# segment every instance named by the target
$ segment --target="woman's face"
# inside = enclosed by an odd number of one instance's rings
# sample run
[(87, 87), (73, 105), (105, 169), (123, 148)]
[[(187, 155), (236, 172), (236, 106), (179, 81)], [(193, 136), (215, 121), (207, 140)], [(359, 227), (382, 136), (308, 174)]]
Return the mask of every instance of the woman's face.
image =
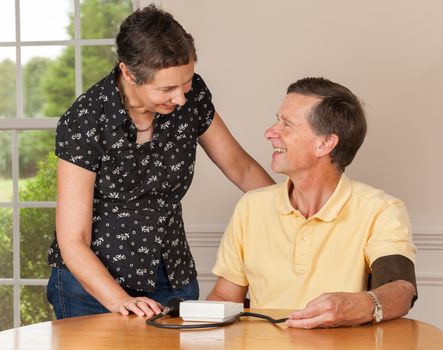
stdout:
[(131, 86), (132, 94), (129, 98), (130, 105), (135, 105), (132, 107), (138, 107), (143, 108), (153, 113), (168, 114), (172, 112), (176, 107), (184, 105), (186, 101), (184, 94), (188, 92), (192, 86), (192, 80), (194, 73), (194, 62), (192, 59), (188, 64), (180, 66), (176, 66), (162, 69), (156, 72), (152, 81), (148, 83), (140, 85), (135, 84), (131, 78)]

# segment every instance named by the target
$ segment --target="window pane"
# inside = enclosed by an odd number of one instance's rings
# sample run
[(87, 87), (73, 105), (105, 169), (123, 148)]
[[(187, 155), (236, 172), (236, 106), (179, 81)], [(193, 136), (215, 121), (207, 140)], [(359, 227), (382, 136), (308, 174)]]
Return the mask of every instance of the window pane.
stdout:
[(20, 278), (40, 278), (44, 279), (49, 278), (50, 268), (47, 263), (47, 250), (54, 236), (55, 216), (55, 208), (24, 208), (20, 210), (20, 254), (21, 262), (20, 267), (21, 271)]
[(13, 286), (6, 286), (0, 285), (0, 311), (1, 309), (0, 316), (0, 331), (8, 329), (13, 328)]
[(123, 19), (129, 15), (133, 10), (132, 0), (110, 0), (106, 1), (96, 0), (81, 0), (80, 21), (81, 19), (81, 37), (87, 39), (91, 39), (114, 38), (119, 30), (119, 27)]
[(24, 115), (27, 117), (60, 117), (74, 101), (75, 95), (74, 48), (71, 46), (33, 46), (33, 47), (22, 47), (23, 69), (23, 85)]
[(46, 295), (46, 286), (22, 286), (20, 294), (20, 303), (21, 325), (27, 325), (40, 322), (43, 322), (56, 319), (55, 318), (52, 307), (47, 300)]
[(12, 198), (13, 191), (12, 182), (12, 173), (11, 150), (11, 133), (8, 131), (0, 131), (0, 202), (11, 202)]
[[(73, 38), (72, 15), (74, 7), (74, 0), (20, 0), (21, 32), (21, 37), (23, 41), (56, 40), (65, 40)], [(35, 19), (43, 19), (38, 21)]]
[(12, 208), (0, 208), (0, 278), (13, 278), (13, 255), (12, 251), (13, 247), (12, 238)]
[(15, 0), (2, 0), (1, 4), (0, 19), (0, 41), (15, 41)]
[(109, 74), (112, 69), (116, 63), (116, 54), (114, 46), (89, 46), (85, 47), (82, 47), (82, 70), (83, 90), (86, 90)]
[(19, 131), (19, 197), (20, 201), (56, 201), (56, 158), (54, 154), (54, 140), (55, 134), (53, 130), (48, 131)]
[(16, 117), (16, 75), (15, 52), (15, 48), (5, 47), (0, 47), (0, 75), (2, 78), (2, 82), (0, 85), (0, 118), (11, 117)]

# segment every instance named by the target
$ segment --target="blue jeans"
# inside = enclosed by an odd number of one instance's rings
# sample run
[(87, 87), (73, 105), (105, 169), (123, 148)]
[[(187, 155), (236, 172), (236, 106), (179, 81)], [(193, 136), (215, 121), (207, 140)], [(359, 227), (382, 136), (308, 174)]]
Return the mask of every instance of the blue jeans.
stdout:
[[(104, 313), (110, 312), (87, 292), (70, 272), (64, 269), (53, 268), (48, 282), (47, 291), (47, 298), (52, 305), (57, 319)], [(199, 297), (199, 287), (197, 279), (192, 280), (190, 284), (180, 289), (171, 289), (162, 260), (158, 270), (158, 274), (155, 291), (150, 292), (136, 291), (128, 288), (124, 288), (128, 294), (134, 297), (144, 296), (157, 301), (165, 306), (169, 300), (175, 297), (180, 297), (186, 300), (197, 300)]]

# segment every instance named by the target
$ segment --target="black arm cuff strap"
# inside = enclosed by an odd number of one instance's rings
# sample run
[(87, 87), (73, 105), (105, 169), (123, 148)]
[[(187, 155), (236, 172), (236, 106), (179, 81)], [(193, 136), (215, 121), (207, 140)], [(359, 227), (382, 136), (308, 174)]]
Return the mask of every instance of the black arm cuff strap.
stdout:
[(374, 289), (384, 284), (398, 280), (404, 280), (409, 282), (414, 285), (416, 291), (411, 303), (411, 308), (417, 299), (417, 289), (415, 271), (414, 263), (409, 259), (401, 255), (390, 255), (376, 259), (371, 266), (372, 273), (369, 277), (369, 284), (368, 282), (369, 289)]

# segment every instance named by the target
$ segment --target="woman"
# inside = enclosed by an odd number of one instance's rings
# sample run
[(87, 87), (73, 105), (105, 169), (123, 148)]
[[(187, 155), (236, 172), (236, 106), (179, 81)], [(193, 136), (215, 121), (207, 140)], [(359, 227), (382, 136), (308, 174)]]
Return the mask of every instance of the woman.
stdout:
[(273, 180), (236, 142), (213, 107), (210, 93), (201, 77), (194, 73), (196, 55), (193, 39), (171, 15), (151, 5), (130, 15), (122, 24), (117, 39), (118, 66), (106, 77), (80, 96), (58, 122), (56, 141), (56, 153), (58, 157), (58, 199), (56, 215), (56, 236), (49, 250), (49, 264), (53, 267), (48, 286), (48, 297), (58, 318), (70, 317), (112, 311), (126, 315), (132, 312), (140, 316), (157, 314), (170, 298), (177, 296), (187, 299), (199, 299), (195, 265), (185, 237), (180, 202), (192, 181), (197, 143), (201, 145), (212, 160), (234, 184), (244, 191), (271, 184)]

